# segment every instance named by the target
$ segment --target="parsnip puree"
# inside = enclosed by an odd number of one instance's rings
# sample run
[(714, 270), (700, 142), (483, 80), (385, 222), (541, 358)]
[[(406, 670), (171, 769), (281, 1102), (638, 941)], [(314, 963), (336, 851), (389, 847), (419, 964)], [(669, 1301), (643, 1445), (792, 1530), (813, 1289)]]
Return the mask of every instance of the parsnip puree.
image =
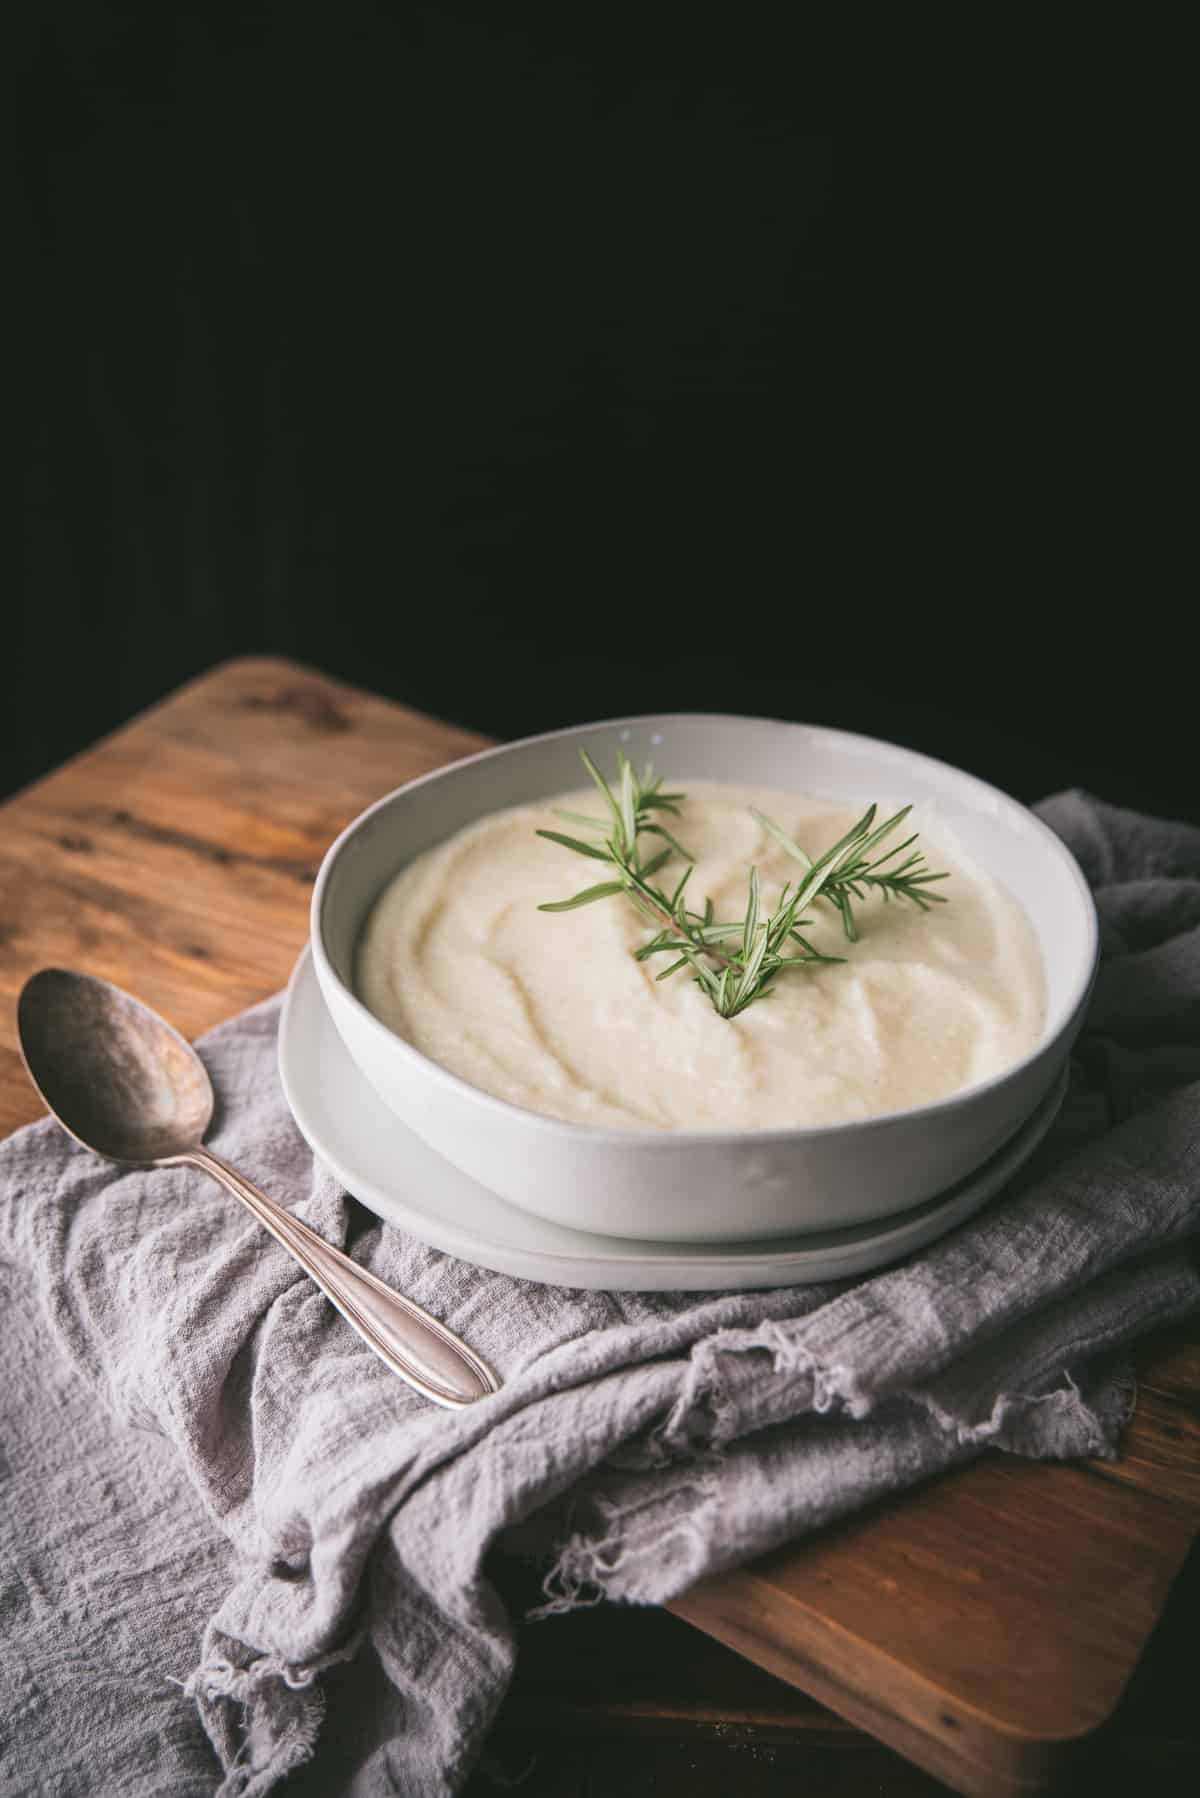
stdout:
[[(539, 902), (563, 899), (607, 876), (602, 866), (534, 835), (536, 828), (574, 830), (551, 813), (552, 803), (596, 815), (598, 797), (592, 791), (489, 815), (414, 861), (391, 880), (370, 913), (358, 953), (357, 991), (372, 1013), (428, 1056), (485, 1091), (533, 1111), (597, 1126), (660, 1130), (766, 1129), (838, 1123), (927, 1103), (998, 1074), (1032, 1049), (1043, 1026), (1045, 998), (1039, 950), (1020, 906), (966, 857), (933, 813), (916, 808), (901, 835), (916, 829), (930, 868), (951, 873), (938, 889), (950, 902), (923, 914), (913, 903), (870, 894), (855, 908), (861, 940), (850, 944), (832, 905), (814, 902), (804, 933), (818, 950), (847, 960), (778, 974), (771, 995), (729, 1021), (720, 1017), (685, 969), (658, 983), (669, 956), (638, 963), (632, 955), (655, 931), (623, 894), (560, 915), (538, 912)], [(693, 910), (711, 894), (718, 920), (744, 917), (750, 864), (759, 867), (764, 913), (803, 871), (749, 814), (754, 805), (816, 857), (852, 826), (860, 810), (789, 793), (675, 780), (687, 795), (678, 817), (664, 820), (697, 862), (687, 892)], [(685, 864), (673, 858), (654, 878), (669, 893)]]

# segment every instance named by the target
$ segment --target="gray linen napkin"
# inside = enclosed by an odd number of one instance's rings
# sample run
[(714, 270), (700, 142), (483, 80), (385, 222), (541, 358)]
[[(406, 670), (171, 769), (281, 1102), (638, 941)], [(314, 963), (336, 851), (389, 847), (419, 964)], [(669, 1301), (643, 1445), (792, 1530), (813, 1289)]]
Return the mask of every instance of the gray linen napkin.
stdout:
[(262, 1794), (306, 1760), (294, 1793), (448, 1795), (466, 1779), (513, 1670), (513, 1632), (486, 1558), (506, 1545), (543, 1558), (546, 1610), (611, 1598), (648, 1603), (990, 1446), (1033, 1457), (1113, 1454), (1130, 1394), (1123, 1345), (1200, 1303), (1189, 1234), (1200, 1226), (1200, 831), (1119, 812), (1072, 793), (1041, 808), (1081, 859), (1102, 914), (1104, 962), (1063, 1118), (1020, 1181), (982, 1215), (908, 1263), (860, 1282), (742, 1295), (603, 1295), (527, 1284), (462, 1264), (378, 1224), (312, 1158), (285, 1109), (274, 1070), (277, 1000), (213, 1032), (203, 1047), (221, 1102), (215, 1145), (330, 1237), (464, 1334), (505, 1376), (504, 1391), (459, 1415), (426, 1406), (364, 1348), (286, 1256), (216, 1189), (191, 1172), (121, 1173), (86, 1155), (46, 1124), (18, 1133), (0, 1149), (0, 1793)]

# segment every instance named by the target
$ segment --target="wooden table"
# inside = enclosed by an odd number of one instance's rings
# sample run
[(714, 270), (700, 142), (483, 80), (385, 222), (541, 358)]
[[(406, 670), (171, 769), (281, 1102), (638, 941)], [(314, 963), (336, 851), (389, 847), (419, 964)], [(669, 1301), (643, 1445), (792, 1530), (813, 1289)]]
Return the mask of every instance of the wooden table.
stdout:
[[(993, 1455), (737, 1571), (701, 1582), (669, 1609), (827, 1708), (794, 1697), (726, 1658), (724, 1675), (708, 1673), (706, 1716), (713, 1726), (846, 1742), (863, 1730), (964, 1793), (994, 1798), (1056, 1789), (1072, 1759), (1113, 1713), (1200, 1525), (1200, 1338), (1182, 1331), (1142, 1352), (1137, 1408), (1117, 1462), (1046, 1465)], [(0, 830), (0, 1135), (38, 1113), (16, 1049), (12, 1001), (31, 970), (52, 961), (98, 972), (133, 990), (193, 1036), (283, 985), (306, 936), (309, 887), (324, 847), (364, 804), (411, 777), (482, 746), (483, 740), (282, 661), (251, 658), (219, 667), (6, 805)], [(645, 1696), (606, 1701), (594, 1664), (575, 1697), (558, 1692), (558, 1712), (577, 1730), (609, 1704), (609, 1721), (663, 1721), (671, 1705)], [(712, 1679), (758, 1679), (757, 1698), (722, 1709)], [(506, 1720), (528, 1729), (539, 1689), (520, 1680)], [(675, 1643), (702, 1641), (662, 1618)]]

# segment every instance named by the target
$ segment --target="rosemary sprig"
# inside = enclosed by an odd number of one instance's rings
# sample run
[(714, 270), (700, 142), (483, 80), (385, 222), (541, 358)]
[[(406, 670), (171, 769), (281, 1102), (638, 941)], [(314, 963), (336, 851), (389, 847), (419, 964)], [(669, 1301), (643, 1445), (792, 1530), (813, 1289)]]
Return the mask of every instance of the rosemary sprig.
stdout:
[(865, 898), (865, 889), (877, 890), (886, 902), (897, 897), (907, 898), (925, 912), (936, 903), (947, 903), (945, 895), (928, 890), (933, 884), (949, 878), (946, 873), (930, 873), (922, 851), (912, 851), (905, 860), (886, 872), (880, 870), (918, 840), (915, 832), (872, 862), (871, 853), (911, 814), (911, 805), (904, 807), (881, 825), (875, 826), (877, 807), (872, 805), (845, 836), (816, 862), (767, 816), (751, 807), (752, 815), (783, 848), (810, 871), (802, 892), (820, 871), (822, 879), (803, 902), (819, 897), (832, 903), (841, 915), (845, 935), (852, 943), (859, 939), (851, 901)]
[[(908, 897), (924, 911), (945, 898), (927, 889), (946, 875), (929, 873), (919, 850), (885, 873), (885, 866), (916, 840), (915, 835), (875, 859), (871, 855), (910, 812), (908, 806), (877, 827), (873, 805), (847, 834), (815, 861), (763, 813), (752, 812), (756, 819), (807, 870), (801, 880), (784, 886), (773, 912), (763, 914), (757, 867), (749, 870), (747, 907), (741, 921), (717, 922), (711, 898), (698, 913), (685, 903), (693, 859), (655, 814), (663, 811), (677, 815), (684, 794), (664, 793), (650, 766), (639, 780), (627, 758), (618, 750), (615, 792), (585, 751), (580, 755), (605, 804), (607, 816), (598, 818), (556, 808), (556, 814), (588, 830), (590, 841), (549, 829), (536, 834), (613, 868), (613, 876), (562, 901), (546, 903), (539, 910), (559, 913), (623, 893), (659, 931), (634, 954), (639, 962), (666, 953), (674, 959), (656, 978), (662, 981), (686, 966), (722, 1018), (732, 1018), (769, 993), (779, 973), (845, 959), (823, 954), (801, 933), (810, 920), (802, 914), (815, 901), (823, 898), (837, 907), (848, 940), (859, 938), (851, 904), (871, 888), (887, 898)], [(651, 878), (674, 853), (689, 863), (669, 896)], [(666, 845), (643, 860), (639, 837), (656, 836)]]

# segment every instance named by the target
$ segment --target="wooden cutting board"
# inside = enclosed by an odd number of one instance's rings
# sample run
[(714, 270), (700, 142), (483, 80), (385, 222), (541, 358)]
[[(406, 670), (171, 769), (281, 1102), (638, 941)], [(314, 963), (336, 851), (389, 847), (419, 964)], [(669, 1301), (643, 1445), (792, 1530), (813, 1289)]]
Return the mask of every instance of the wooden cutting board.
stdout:
[[(703, 1581), (669, 1608), (967, 1794), (988, 1798), (1047, 1791), (1116, 1706), (1200, 1523), (1200, 1332), (1176, 1332), (1141, 1353), (1137, 1407), (1118, 1461), (1049, 1466), (993, 1455), (738, 1571)], [(219, 667), (5, 805), (0, 816), (0, 1135), (39, 1113), (16, 1050), (13, 1000), (31, 970), (52, 962), (97, 972), (132, 990), (193, 1036), (283, 985), (306, 938), (310, 884), (326, 844), (367, 803), (409, 778), (483, 746), (484, 740), (278, 659), (248, 659)]]

